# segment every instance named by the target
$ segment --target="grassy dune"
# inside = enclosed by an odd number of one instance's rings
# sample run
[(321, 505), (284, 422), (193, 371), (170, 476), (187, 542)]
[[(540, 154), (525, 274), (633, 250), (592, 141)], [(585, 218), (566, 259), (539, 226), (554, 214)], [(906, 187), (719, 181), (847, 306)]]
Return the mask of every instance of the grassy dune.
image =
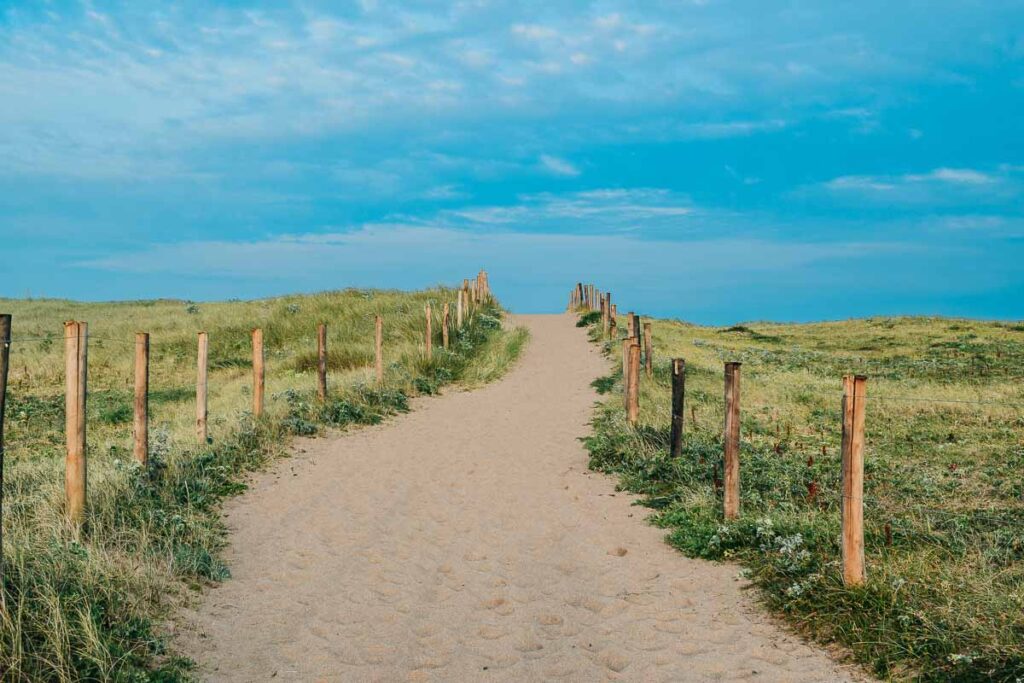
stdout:
[[(355, 290), (253, 301), (197, 304), (175, 301), (88, 304), (63, 301), (0, 300), (0, 310), (15, 315), (7, 414), (4, 520), (6, 612), (0, 615), (0, 675), (5, 680), (176, 680), (188, 676), (189, 663), (166, 652), (159, 623), (187, 597), (188, 589), (229, 576), (218, 556), (225, 540), (218, 507), (224, 497), (243, 490), (242, 475), (285, 453), (290, 435), (314, 435), (324, 428), (373, 423), (407, 409), (409, 396), (432, 393), (448, 382), (483, 383), (502, 375), (526, 341), (525, 329), (501, 330), (499, 308), (489, 305), (476, 310), (447, 352), (441, 349), (440, 304), (455, 300), (455, 290), (437, 289), (413, 293)], [(80, 319), (89, 322), (88, 482), (88, 529), (78, 537), (63, 522), (64, 397), (62, 320)], [(135, 330), (151, 332), (151, 463), (145, 472), (131, 459), (132, 369)], [(209, 444), (197, 444), (194, 430), (196, 331), (207, 330), (210, 340)], [(251, 416), (251, 327), (264, 328), (267, 371), (267, 414), (257, 421)], [(328, 323), (330, 400), (323, 405), (315, 399), (316, 328), (319, 321)], [(373, 316), (383, 314), (386, 381), (379, 388), (373, 378)], [(423, 356), (424, 304), (433, 302), (435, 357), (429, 363)]]
[[(640, 422), (635, 430), (624, 423), (619, 369), (595, 384), (612, 397), (597, 410), (589, 445), (593, 467), (621, 474), (622, 487), (645, 494), (655, 523), (669, 530), (669, 542), (691, 556), (739, 561), (771, 607), (807, 633), (848, 647), (856, 659), (882, 677), (936, 680), (1020, 680), (1024, 675), (1024, 361), (1024, 325), (934, 318), (876, 318), (804, 325), (754, 323), (728, 328), (705, 328), (674, 321), (653, 320), (655, 371), (653, 380), (642, 378)], [(868, 374), (865, 504), (867, 585), (855, 590), (842, 586), (839, 566), (840, 378), (847, 373)], [(741, 520), (724, 524), (721, 512), (721, 436), (723, 421), (723, 361), (742, 361)], [(686, 446), (680, 460), (668, 456), (671, 356), (687, 360)], [(621, 359), (621, 342), (606, 345), (613, 359)]]

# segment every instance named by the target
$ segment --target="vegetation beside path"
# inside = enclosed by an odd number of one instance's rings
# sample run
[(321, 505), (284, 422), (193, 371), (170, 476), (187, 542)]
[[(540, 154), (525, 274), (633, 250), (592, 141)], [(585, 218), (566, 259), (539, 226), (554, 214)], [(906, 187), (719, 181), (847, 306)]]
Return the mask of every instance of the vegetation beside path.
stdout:
[[(880, 318), (800, 325), (755, 323), (724, 328), (700, 327), (677, 321), (653, 320), (654, 377), (641, 377), (641, 414), (636, 428), (628, 427), (622, 409), (621, 343), (601, 340), (599, 316), (591, 313), (580, 321), (616, 362), (614, 372), (594, 384), (611, 397), (597, 408), (588, 445), (592, 468), (620, 474), (622, 488), (643, 494), (654, 523), (668, 530), (668, 542), (692, 557), (738, 561), (771, 609), (820, 642), (837, 642), (876, 675), (892, 679), (1013, 681), (1024, 678), (1024, 351), (1024, 325), (938, 318)], [(840, 503), (841, 377), (849, 372), (868, 375), (865, 482), (866, 586), (851, 589), (842, 584), (840, 565)], [(741, 518), (728, 524), (722, 517), (723, 361), (742, 361)], [(685, 441), (681, 458), (669, 457), (671, 357), (686, 359)]]
[[(0, 300), (0, 310), (15, 315), (7, 409), (4, 530), (6, 611), (0, 614), (0, 679), (14, 681), (61, 680), (163, 681), (188, 679), (191, 663), (168, 651), (160, 623), (197, 588), (229, 577), (220, 555), (226, 539), (219, 508), (225, 497), (242, 492), (244, 475), (287, 453), (290, 436), (377, 422), (406, 410), (411, 396), (434, 393), (447, 383), (478, 384), (496, 379), (511, 365), (527, 339), (524, 328), (502, 329), (502, 310), (494, 303), (476, 308), (461, 332), (453, 333), (449, 352), (441, 348), (440, 304), (456, 301), (457, 291), (441, 288), (418, 292), (355, 290), (241, 302), (197, 303), (168, 300), (95, 304), (50, 300)], [(64, 421), (62, 320), (89, 321), (88, 484), (88, 529), (77, 538), (63, 522)], [(151, 332), (150, 463), (144, 471), (131, 457), (133, 342), (136, 329)], [(195, 443), (196, 333), (202, 329), (210, 335), (209, 443)], [(250, 328), (263, 327), (266, 347), (267, 403), (263, 417), (252, 418)], [(322, 403), (316, 397), (316, 327), (321, 321), (328, 325), (329, 400)], [(384, 315), (385, 382), (378, 386), (372, 373), (375, 314)], [(424, 358), (424, 305), (434, 304), (434, 357)]]

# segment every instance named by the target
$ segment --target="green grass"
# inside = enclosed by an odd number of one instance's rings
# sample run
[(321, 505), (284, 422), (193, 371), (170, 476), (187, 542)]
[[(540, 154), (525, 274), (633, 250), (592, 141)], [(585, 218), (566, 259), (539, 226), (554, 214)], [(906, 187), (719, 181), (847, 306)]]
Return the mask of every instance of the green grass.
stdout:
[[(162, 681), (188, 679), (191, 663), (169, 651), (160, 624), (200, 586), (229, 577), (220, 555), (226, 539), (219, 508), (224, 498), (244, 490), (243, 475), (286, 453), (290, 436), (319, 434), (325, 428), (375, 423), (407, 409), (410, 396), (434, 393), (451, 381), (471, 385), (493, 380), (506, 370), (526, 341), (524, 329), (501, 329), (501, 310), (494, 304), (477, 309), (446, 351), (441, 348), (439, 304), (456, 298), (455, 290), (437, 289), (414, 293), (356, 290), (243, 302), (203, 303), (160, 301), (91, 304), (62, 301), (0, 300), (0, 310), (14, 314), (7, 415), (3, 534), (5, 557), (4, 592), (7, 608), (0, 618), (0, 679), (13, 681), (68, 680)], [(62, 320), (89, 321), (88, 525), (83, 535), (74, 534), (63, 522), (64, 402)], [(151, 332), (151, 460), (145, 471), (131, 459), (132, 356), (135, 330)], [(196, 331), (207, 330), (210, 340), (209, 444), (197, 444), (194, 431)], [(251, 327), (264, 328), (267, 371), (267, 413), (258, 421), (251, 416)], [(319, 322), (328, 323), (330, 398), (323, 404), (315, 398), (315, 334)], [(373, 377), (373, 316), (383, 314), (386, 381), (378, 387)], [(424, 304), (434, 302), (434, 359), (423, 358)]]
[[(641, 417), (635, 429), (624, 423), (621, 394), (621, 343), (605, 344), (617, 370), (594, 385), (612, 397), (597, 409), (588, 443), (593, 468), (620, 474), (623, 488), (644, 494), (656, 524), (668, 530), (668, 542), (691, 556), (740, 562), (770, 608), (816, 640), (841, 643), (865, 668), (885, 678), (936, 680), (1020, 680), (1024, 675), (1024, 356), (1024, 327), (1017, 324), (929, 318), (875, 318), (800, 325), (753, 323), (727, 328), (710, 328), (663, 320), (653, 320), (654, 379), (641, 378)], [(841, 376), (847, 372), (869, 375), (866, 420), (865, 511), (867, 584), (860, 588), (844, 587), (840, 573), (839, 473)], [(723, 361), (742, 360), (741, 519), (726, 524), (721, 513), (723, 394)], [(687, 360), (686, 438), (683, 456), (669, 457), (670, 360), (677, 356)], [(600, 342), (598, 325), (591, 327), (591, 337)]]

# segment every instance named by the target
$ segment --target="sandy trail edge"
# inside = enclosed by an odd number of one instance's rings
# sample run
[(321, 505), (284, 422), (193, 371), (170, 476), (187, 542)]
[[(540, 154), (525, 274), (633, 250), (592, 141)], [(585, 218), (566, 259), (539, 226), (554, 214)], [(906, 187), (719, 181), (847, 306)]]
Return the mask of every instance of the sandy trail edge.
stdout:
[(569, 316), (516, 316), (533, 334), (521, 360), (506, 379), (478, 390), (418, 401), (414, 412), (389, 423), (329, 438), (302, 442), (296, 457), (257, 477), (252, 490), (227, 505), (227, 521), (233, 533), (228, 559), (234, 578), (207, 592), (197, 612), (186, 614), (177, 645), (201, 663), (200, 675), (208, 680), (467, 681), (609, 680), (668, 681), (750, 678), (777, 681), (834, 681), (860, 678), (760, 614), (735, 579), (737, 567), (686, 559), (663, 543), (663, 532), (644, 524), (645, 509), (631, 506), (632, 497), (615, 492), (612, 478), (589, 472), (580, 442), (596, 396), (588, 384), (608, 367)]

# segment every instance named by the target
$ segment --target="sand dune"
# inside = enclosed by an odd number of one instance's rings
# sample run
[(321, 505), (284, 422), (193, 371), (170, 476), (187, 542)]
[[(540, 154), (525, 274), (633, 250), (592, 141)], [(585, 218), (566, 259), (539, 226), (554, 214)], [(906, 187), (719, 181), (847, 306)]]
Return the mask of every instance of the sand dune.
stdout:
[(613, 479), (586, 471), (586, 454), (579, 443), (596, 397), (589, 383), (607, 367), (569, 316), (519, 316), (534, 336), (518, 366), (502, 381), (479, 390), (416, 401), (414, 412), (381, 426), (300, 444), (301, 453), (256, 480), (252, 491), (228, 505), (233, 579), (209, 591), (185, 628), (180, 645), (201, 663), (200, 675), (208, 680), (395, 681), (666, 681), (732, 679), (783, 681), (849, 681), (852, 674), (760, 614), (736, 578), (737, 567), (688, 560), (664, 544), (661, 532), (644, 523), (645, 508), (631, 506), (631, 497), (615, 492)]

